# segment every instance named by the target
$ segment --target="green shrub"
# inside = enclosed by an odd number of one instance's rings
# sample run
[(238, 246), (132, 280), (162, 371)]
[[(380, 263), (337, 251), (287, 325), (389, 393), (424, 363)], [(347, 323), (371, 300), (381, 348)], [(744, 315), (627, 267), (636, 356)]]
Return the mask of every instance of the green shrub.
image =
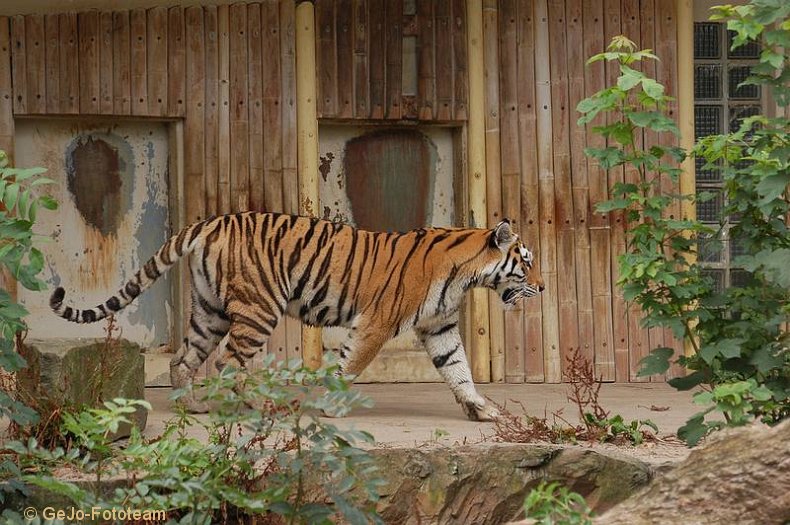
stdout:
[[(621, 74), (616, 84), (579, 103), (580, 125), (589, 123), (600, 113), (608, 114), (610, 123), (592, 128), (607, 139), (606, 147), (585, 150), (606, 170), (626, 165), (637, 171), (638, 182), (614, 184), (611, 200), (596, 205), (598, 212), (623, 211), (628, 225), (627, 250), (619, 259), (619, 278), (626, 300), (637, 302), (645, 314), (644, 325), (668, 327), (695, 350), (690, 356), (677, 356), (677, 362), (691, 370), (689, 375), (671, 380), (670, 384), (682, 390), (700, 387), (694, 401), (706, 407), (679, 430), (679, 435), (692, 445), (711, 431), (727, 425), (740, 425), (756, 419), (772, 424), (790, 415), (790, 356), (786, 324), (790, 319), (790, 240), (787, 223), (790, 170), (790, 119), (759, 116), (746, 118), (738, 131), (725, 136), (705, 137), (693, 151), (706, 160), (708, 168), (722, 169), (727, 203), (722, 211), (721, 228), (709, 228), (694, 220), (668, 218), (667, 209), (674, 202), (697, 197), (662, 192), (660, 177), (668, 177), (676, 182), (680, 171), (677, 165), (687, 154), (677, 147), (653, 146), (647, 151), (637, 148), (635, 137), (643, 131), (679, 133), (674, 122), (663, 113), (669, 99), (660, 84), (630, 66), (636, 61), (657, 58), (648, 51), (636, 51), (633, 43), (623, 37), (615, 37), (607, 52), (589, 59), (619, 62)], [(766, 84), (780, 103), (788, 104), (788, 57), (780, 47), (790, 44), (789, 6), (766, 0), (760, 0), (747, 6), (718, 8), (717, 16), (731, 18), (728, 27), (737, 33), (733, 46), (762, 37), (764, 50), (754, 76), (745, 82)], [(748, 253), (732, 262), (750, 272), (748, 281), (719, 292), (690, 254), (697, 250), (697, 241), (722, 238), (726, 227), (728, 236), (740, 240)], [(671, 348), (656, 348), (641, 364), (640, 376), (666, 372), (674, 353)], [(738, 223), (727, 224), (730, 216), (738, 216)], [(719, 412), (724, 421), (707, 418)], [(775, 82), (776, 77), (785, 79), (784, 84)]]
[[(371, 457), (354, 443), (372, 443), (372, 436), (364, 432), (341, 430), (317, 417), (320, 410), (340, 415), (356, 406), (369, 405), (369, 400), (350, 390), (347, 381), (334, 376), (334, 366), (316, 371), (277, 363), (270, 357), (261, 369), (241, 376), (230, 368), (205, 382), (206, 398), (214, 407), (206, 422), (181, 412), (167, 424), (162, 436), (152, 440), (144, 439), (135, 428), (125, 447), (110, 444), (110, 436), (137, 406), (148, 406), (144, 401), (113, 400), (96, 409), (88, 409), (64, 419), (64, 434), (71, 437), (71, 446), (48, 451), (38, 447), (35, 441), (11, 446), (22, 462), (22, 480), (80, 503), (82, 507), (151, 509), (167, 511), (170, 523), (212, 524), (217, 523), (328, 523), (338, 519), (355, 524), (381, 522), (375, 511), (379, 483)], [(59, 479), (51, 473), (54, 466), (73, 468), (94, 481), (120, 477), (126, 481), (107, 495), (95, 488)], [(190, 427), (202, 428), (208, 434), (208, 443), (186, 435)]]

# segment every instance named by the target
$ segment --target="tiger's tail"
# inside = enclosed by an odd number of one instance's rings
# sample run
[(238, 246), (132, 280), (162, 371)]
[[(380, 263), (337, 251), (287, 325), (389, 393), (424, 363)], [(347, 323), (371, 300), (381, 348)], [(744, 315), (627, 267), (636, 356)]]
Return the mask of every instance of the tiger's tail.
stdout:
[(65, 291), (63, 287), (56, 288), (50, 298), (50, 306), (57, 315), (72, 322), (81, 323), (91, 323), (104, 319), (127, 306), (139, 295), (152, 285), (180, 259), (184, 256), (192, 252), (195, 246), (195, 240), (207, 221), (202, 221), (186, 227), (166, 241), (160, 248), (131, 279), (112, 296), (103, 303), (89, 309), (79, 309), (64, 303)]

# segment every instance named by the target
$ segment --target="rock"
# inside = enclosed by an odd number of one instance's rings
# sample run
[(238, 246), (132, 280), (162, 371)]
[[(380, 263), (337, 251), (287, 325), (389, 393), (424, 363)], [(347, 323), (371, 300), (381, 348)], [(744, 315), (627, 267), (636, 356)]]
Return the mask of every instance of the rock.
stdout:
[(787, 523), (790, 518), (790, 419), (774, 427), (759, 424), (720, 432), (711, 437), (706, 445), (693, 451), (688, 458), (664, 475), (655, 479), (650, 485), (597, 519), (596, 523), (611, 525), (666, 523), (702, 524), (709, 525), (738, 523), (739, 525), (754, 524), (766, 525)]
[[(20, 351), (29, 366), (18, 373), (18, 389), (22, 397), (33, 400), (32, 406), (41, 405), (42, 399), (57, 407), (99, 406), (101, 400), (109, 400), (120, 397), (131, 399), (144, 399), (144, 356), (139, 345), (123, 339), (115, 340), (109, 348), (103, 339), (26, 339)], [(141, 430), (145, 428), (148, 412), (140, 407), (130, 418)], [(121, 428), (116, 438), (128, 436), (130, 428)]]
[(595, 511), (602, 512), (623, 500), (650, 481), (651, 474), (648, 466), (634, 459), (610, 453), (603, 453), (580, 447), (566, 447), (549, 445), (497, 444), (480, 444), (467, 446), (418, 449), (392, 448), (371, 451), (386, 482), (382, 490), (378, 510), (386, 523), (399, 524), (436, 523), (456, 523), (495, 524), (505, 523), (522, 515), (521, 510), (526, 495), (543, 480), (560, 482), (584, 496)]

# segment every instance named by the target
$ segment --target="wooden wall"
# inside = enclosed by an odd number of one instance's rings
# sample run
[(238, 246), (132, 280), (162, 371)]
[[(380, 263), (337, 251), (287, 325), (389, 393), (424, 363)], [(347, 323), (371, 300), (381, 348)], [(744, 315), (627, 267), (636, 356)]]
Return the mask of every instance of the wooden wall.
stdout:
[[(318, 117), (325, 119), (358, 119), (419, 120), (427, 122), (466, 121), (468, 90), (466, 60), (466, 8), (464, 0), (419, 0), (413, 14), (404, 14), (405, 0), (321, 0), (316, 3), (316, 48), (318, 84)], [(403, 92), (403, 80), (411, 78), (411, 73), (403, 70), (403, 38), (414, 38), (417, 54), (416, 93)]]
[[(0, 17), (0, 148), (13, 152), (13, 117), (38, 116), (96, 116), (165, 119), (183, 123), (184, 167), (183, 205), (187, 223), (216, 214), (251, 209), (298, 213), (295, 98), (294, 2), (273, 0), (259, 3), (198, 7), (158, 7), (125, 11), (91, 11)], [(277, 330), (269, 346), (278, 356), (299, 355), (301, 329), (294, 321)]]
[[(639, 327), (640, 313), (627, 306), (617, 286), (617, 256), (625, 247), (623, 215), (593, 213), (593, 204), (607, 198), (610, 184), (636, 176), (631, 170), (604, 171), (582, 153), (584, 148), (601, 144), (601, 139), (576, 125), (575, 104), (617, 78), (617, 68), (601, 63), (586, 67), (586, 58), (603, 50), (613, 35), (624, 34), (641, 46), (655, 49), (662, 61), (644, 66), (674, 93), (676, 78), (675, 0), (485, 0), (483, 12), (486, 86), (486, 152), (488, 221), (510, 216), (527, 242), (538, 252), (547, 287), (543, 297), (505, 315), (501, 332), (491, 329), (504, 353), (504, 373), (494, 379), (512, 382), (561, 382), (565, 359), (577, 347), (594, 360), (597, 373), (607, 381), (636, 381), (637, 362), (654, 346), (680, 346), (668, 332)], [(298, 212), (295, 113), (294, 1), (274, 1), (215, 6), (0, 17), (0, 148), (13, 151), (13, 117), (33, 115), (97, 115), (170, 119), (183, 122), (186, 219), (190, 221), (213, 214), (249, 209)], [(463, 0), (416, 0), (416, 12), (404, 15), (405, 0), (319, 0), (316, 10), (318, 117), (335, 121), (406, 122), (452, 125), (463, 131), (467, 118), (466, 5)], [(403, 93), (403, 37), (416, 38), (416, 92)], [(278, 355), (299, 354), (299, 324), (291, 323), (272, 340)], [(648, 133), (639, 139), (648, 145), (659, 140)]]
[[(568, 355), (577, 347), (595, 362), (597, 374), (609, 381), (644, 381), (636, 376), (638, 361), (656, 346), (681, 347), (669, 333), (641, 328), (638, 309), (627, 306), (617, 285), (617, 257), (625, 248), (625, 227), (622, 213), (594, 214), (594, 204), (607, 198), (613, 182), (636, 177), (632, 170), (605, 172), (582, 152), (585, 147), (602, 145), (602, 139), (589, 131), (594, 123), (585, 129), (576, 125), (578, 102), (613, 82), (619, 73), (616, 65), (600, 63), (586, 66), (587, 58), (602, 51), (613, 36), (623, 33), (642, 47), (655, 49), (662, 61), (645, 65), (666, 86), (670, 95), (675, 92), (676, 72), (675, 0), (502, 0), (487, 7), (498, 11), (497, 38), (499, 61), (499, 130), (503, 216), (518, 217), (522, 236), (538, 250), (548, 293), (543, 294), (542, 301), (525, 303), (523, 318), (507, 317), (506, 340), (523, 322), (524, 352), (517, 350), (518, 335), (515, 343), (507, 342), (506, 369), (523, 367), (526, 381), (560, 382)], [(658, 139), (648, 134), (638, 139), (649, 145)]]

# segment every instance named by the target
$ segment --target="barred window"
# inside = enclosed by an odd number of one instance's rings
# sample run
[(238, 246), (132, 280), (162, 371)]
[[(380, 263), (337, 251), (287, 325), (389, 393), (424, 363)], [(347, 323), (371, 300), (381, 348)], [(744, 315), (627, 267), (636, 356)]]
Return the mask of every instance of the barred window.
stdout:
[[(694, 36), (695, 135), (697, 139), (707, 136), (737, 131), (744, 119), (762, 112), (762, 93), (759, 85), (742, 84), (749, 75), (760, 54), (760, 44), (751, 42), (734, 50), (730, 50), (735, 33), (727, 30), (725, 24), (713, 22), (695, 23)], [(700, 221), (715, 226), (722, 225), (720, 234), (699, 240), (698, 260), (705, 268), (704, 273), (713, 279), (717, 290), (722, 290), (730, 286), (746, 282), (749, 277), (749, 273), (732, 265), (733, 258), (745, 253), (740, 242), (730, 236), (730, 226), (738, 221), (738, 216), (727, 217), (722, 222), (721, 211), (725, 203), (722, 178), (719, 168), (708, 166), (703, 159), (695, 159), (695, 174), (698, 193), (705, 193), (713, 197), (697, 204), (697, 216)]]

